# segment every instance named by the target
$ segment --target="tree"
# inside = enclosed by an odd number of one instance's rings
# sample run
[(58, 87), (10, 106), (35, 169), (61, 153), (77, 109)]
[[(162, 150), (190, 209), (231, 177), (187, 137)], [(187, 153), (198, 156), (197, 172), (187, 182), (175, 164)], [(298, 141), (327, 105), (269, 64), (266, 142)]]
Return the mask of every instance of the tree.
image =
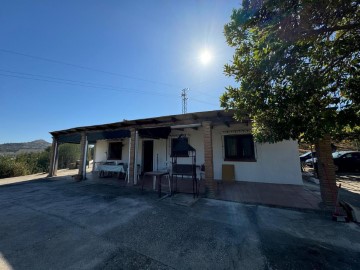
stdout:
[(37, 167), (39, 172), (49, 172), (50, 160), (50, 154), (51, 148), (49, 145), (43, 152), (39, 153), (37, 161)]
[(76, 163), (76, 161), (80, 159), (80, 155), (81, 151), (80, 148), (80, 144), (76, 144), (64, 143), (66, 144), (61, 144), (59, 147), (59, 159), (58, 168), (61, 169), (65, 168), (69, 168), (71, 163)]
[(2, 178), (19, 176), (32, 174), (39, 173), (48, 172), (49, 166), (50, 146), (41, 152), (22, 153), (15, 156), (0, 156), (0, 179)]
[(24, 160), (18, 160), (14, 157), (8, 156), (0, 156), (0, 179), (3, 178), (20, 176), (30, 174), (31, 172), (28, 167), (28, 166)]
[(341, 133), (346, 129), (354, 130), (360, 126), (360, 27), (360, 6), (358, 2), (349, 0), (279, 0), (275, 1), (257, 0), (244, 0), (241, 8), (233, 10), (230, 22), (225, 25), (224, 31), (228, 44), (235, 48), (233, 61), (225, 66), (225, 74), (232, 76), (239, 85), (237, 87), (229, 86), (221, 98), (221, 105), (226, 109), (235, 109), (237, 119), (248, 114), (253, 120), (253, 132), (256, 140), (262, 142), (276, 142), (289, 139), (302, 139), (315, 143), (319, 157), (319, 171), (321, 192), (324, 204), (333, 205), (336, 199), (336, 186), (334, 168), (331, 155), (330, 137)]

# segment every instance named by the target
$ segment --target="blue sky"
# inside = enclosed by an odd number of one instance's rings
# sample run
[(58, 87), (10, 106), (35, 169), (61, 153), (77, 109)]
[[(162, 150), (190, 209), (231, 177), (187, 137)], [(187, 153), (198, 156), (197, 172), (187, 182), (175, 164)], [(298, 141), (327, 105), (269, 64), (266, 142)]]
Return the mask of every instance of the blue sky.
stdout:
[[(49, 131), (65, 129), (73, 127), (98, 124), (182, 113), (181, 90), (189, 87), (187, 111), (191, 112), (220, 109), (219, 98), (227, 85), (235, 83), (223, 74), (223, 66), (232, 59), (233, 49), (227, 46), (223, 32), (223, 27), (230, 19), (232, 9), (240, 7), (240, 0), (232, 1), (164, 1), (93, 1), (89, 0), (65, 1), (32, 1), (2, 0), (0, 6), (0, 143), (29, 141), (37, 139), (52, 140)], [(206, 47), (214, 56), (206, 66), (199, 60), (199, 56)]]

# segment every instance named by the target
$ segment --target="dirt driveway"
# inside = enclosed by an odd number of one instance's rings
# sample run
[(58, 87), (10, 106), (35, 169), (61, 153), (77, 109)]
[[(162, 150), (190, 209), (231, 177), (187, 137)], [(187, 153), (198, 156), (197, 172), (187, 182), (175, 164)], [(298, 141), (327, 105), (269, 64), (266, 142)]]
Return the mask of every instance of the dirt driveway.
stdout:
[(141, 194), (139, 190), (120, 186), (106, 181), (102, 183), (89, 181), (75, 182), (69, 177), (63, 177), (56, 180), (43, 179), (15, 184), (0, 185), (0, 269), (174, 269), (360, 269), (360, 226), (354, 224), (336, 223), (330, 220), (329, 216), (320, 212), (303, 212), (205, 199), (198, 200), (191, 206), (178, 205), (175, 199), (158, 200), (156, 193)]
[[(345, 201), (360, 209), (360, 173), (338, 173), (336, 176), (336, 182), (338, 187), (341, 184), (340, 196), (339, 199), (341, 201)], [(303, 174), (304, 184), (310, 186), (311, 190), (320, 194), (320, 189), (318, 184), (319, 180), (314, 177), (313, 173), (313, 169), (307, 167), (305, 172)]]

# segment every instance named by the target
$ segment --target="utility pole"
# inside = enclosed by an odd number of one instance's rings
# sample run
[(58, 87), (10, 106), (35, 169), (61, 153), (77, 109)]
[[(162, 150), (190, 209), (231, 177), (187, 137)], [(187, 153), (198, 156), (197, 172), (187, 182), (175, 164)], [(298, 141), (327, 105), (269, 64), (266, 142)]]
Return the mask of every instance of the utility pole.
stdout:
[(188, 88), (184, 88), (182, 91), (181, 95), (182, 99), (182, 114), (186, 114), (187, 112), (187, 100), (188, 100), (186, 91), (190, 90)]

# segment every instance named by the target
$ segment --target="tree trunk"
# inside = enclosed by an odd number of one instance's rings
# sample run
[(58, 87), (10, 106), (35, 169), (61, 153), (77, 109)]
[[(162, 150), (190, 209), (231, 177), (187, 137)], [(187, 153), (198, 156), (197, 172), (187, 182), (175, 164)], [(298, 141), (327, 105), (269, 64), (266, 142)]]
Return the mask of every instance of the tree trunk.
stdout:
[(337, 198), (337, 190), (336, 181), (335, 168), (332, 156), (331, 142), (330, 135), (326, 135), (321, 139), (319, 139), (315, 145), (316, 150), (318, 175), (320, 182), (320, 188), (322, 200), (325, 206), (335, 206)]

